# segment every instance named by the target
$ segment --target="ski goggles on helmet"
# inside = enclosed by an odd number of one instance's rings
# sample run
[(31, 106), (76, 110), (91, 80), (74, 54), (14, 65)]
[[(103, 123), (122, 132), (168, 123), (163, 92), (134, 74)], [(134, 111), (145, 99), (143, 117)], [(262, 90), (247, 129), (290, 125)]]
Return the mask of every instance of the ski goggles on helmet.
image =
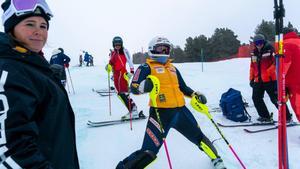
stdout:
[(170, 53), (170, 49), (171, 49), (170, 45), (166, 44), (159, 44), (155, 46), (154, 47), (154, 48), (152, 52), (154, 54), (162, 54), (169, 55)]
[(32, 13), (36, 10), (37, 7), (39, 7), (50, 17), (54, 16), (53, 15), (48, 5), (45, 0), (11, 0), (11, 3), (8, 9), (4, 12), (2, 16), (2, 20), (3, 24), (12, 16), (15, 14), (16, 16), (20, 16)]
[(258, 40), (253, 43), (257, 46), (261, 46), (260, 45), (264, 44), (264, 40)]

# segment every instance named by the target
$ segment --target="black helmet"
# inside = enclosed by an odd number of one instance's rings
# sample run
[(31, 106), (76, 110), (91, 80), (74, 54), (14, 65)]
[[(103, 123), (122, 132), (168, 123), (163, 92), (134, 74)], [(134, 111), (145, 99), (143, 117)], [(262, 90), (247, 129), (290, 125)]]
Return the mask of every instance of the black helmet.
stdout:
[(259, 41), (265, 41), (265, 36), (261, 34), (258, 34), (254, 36), (253, 40), (254, 42)]
[(123, 46), (123, 41), (121, 37), (117, 36), (115, 38), (114, 36), (112, 43), (112, 44), (114, 48), (116, 44), (121, 44), (119, 45)]
[(62, 48), (58, 48), (59, 51), (60, 49), (61, 53), (64, 53), (64, 50)]

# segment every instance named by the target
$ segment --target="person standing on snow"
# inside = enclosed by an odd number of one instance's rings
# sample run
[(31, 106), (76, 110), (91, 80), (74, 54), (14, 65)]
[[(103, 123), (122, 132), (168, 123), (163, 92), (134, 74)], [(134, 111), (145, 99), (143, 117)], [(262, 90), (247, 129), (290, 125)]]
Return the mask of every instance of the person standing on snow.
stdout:
[(59, 49), (55, 49), (52, 53), (52, 55), (50, 59), (51, 69), (58, 74), (59, 74), (61, 81), (61, 83), (65, 86), (67, 81), (65, 68), (69, 68), (70, 57), (65, 54), (64, 55), (64, 50), (61, 48), (57, 48)]
[(90, 66), (94, 66), (93, 57), (91, 54), (89, 57)]
[[(205, 152), (212, 161), (215, 169), (225, 169), (223, 162), (212, 143), (204, 134), (201, 130), (196, 120), (190, 111), (185, 105), (184, 96), (190, 97), (197, 95), (202, 103), (206, 105), (206, 97), (199, 92), (196, 92), (186, 85), (178, 69), (171, 63), (170, 56), (171, 44), (167, 38), (161, 37), (156, 37), (149, 42), (148, 54), (150, 58), (146, 60), (146, 63), (141, 65), (136, 71), (131, 84), (132, 93), (137, 95), (150, 92), (153, 87), (153, 82), (146, 76), (151, 75), (156, 76), (160, 82), (160, 91), (156, 100), (157, 102), (157, 108), (162, 126), (159, 126), (160, 124), (158, 120), (154, 106), (150, 100), (149, 119), (146, 128), (143, 144), (141, 149), (136, 151), (126, 158), (118, 163), (116, 169), (129, 169), (144, 168), (156, 159), (156, 155), (163, 144), (163, 138), (166, 138), (170, 128), (174, 128), (182, 134), (193, 143), (201, 150)], [(164, 137), (161, 132), (160, 127), (163, 127)]]
[[(267, 108), (263, 99), (265, 90), (269, 96), (272, 103), (278, 108), (277, 87), (275, 59), (274, 55), (274, 49), (272, 45), (266, 41), (264, 36), (261, 34), (257, 34), (253, 40), (255, 48), (251, 54), (250, 75), (250, 85), (253, 89), (252, 95), (252, 99), (255, 107), (258, 113), (259, 117), (257, 120), (261, 122), (273, 122), (272, 114), (270, 114)], [(289, 112), (288, 107), (286, 107), (286, 113), (286, 119), (288, 123), (292, 118), (292, 116)]]
[(80, 54), (79, 57), (79, 67), (81, 67), (83, 62), (82, 54)]
[(290, 28), (284, 28), (283, 32), (284, 32), (283, 40), (284, 56), (284, 62), (286, 78), (285, 78), (287, 93), (289, 97), (291, 105), (295, 113), (298, 120), (299, 122), (300, 120), (300, 80), (299, 76), (300, 70), (299, 66), (300, 64), (300, 38), (297, 34), (295, 30)]
[[(144, 116), (143, 114), (138, 112), (137, 107), (133, 100), (129, 96), (129, 91), (128, 87), (129, 85), (129, 81), (131, 78), (134, 72), (134, 67), (129, 53), (128, 50), (123, 47), (123, 41), (121, 37), (117, 36), (115, 38), (114, 36), (112, 43), (114, 50), (111, 51), (110, 56), (109, 64), (107, 64), (105, 68), (108, 72), (112, 71), (113, 73), (114, 86), (118, 93), (118, 95), (121, 100), (125, 105), (129, 112), (126, 115), (122, 116), (122, 119), (129, 119), (130, 117), (130, 111), (132, 114), (132, 118), (136, 118), (140, 116)], [(126, 62), (128, 63), (130, 68), (130, 72), (127, 71), (126, 66)]]
[(86, 50), (84, 53), (84, 62), (86, 62), (86, 66), (88, 67), (90, 63), (90, 56)]
[(5, 33), (0, 32), (0, 74), (1, 116), (0, 124), (1, 128), (1, 135), (0, 139), (1, 145), (1, 159), (0, 168), (53, 169), (79, 169), (79, 165), (76, 147), (75, 134), (75, 125), (74, 114), (67, 93), (57, 77), (54, 76), (49, 64), (43, 55), (42, 49), (47, 41), (49, 24), (52, 14), (45, 0), (29, 1), (9, 0), (5, 0), (1, 6), (3, 10), (2, 22), (4, 26)]

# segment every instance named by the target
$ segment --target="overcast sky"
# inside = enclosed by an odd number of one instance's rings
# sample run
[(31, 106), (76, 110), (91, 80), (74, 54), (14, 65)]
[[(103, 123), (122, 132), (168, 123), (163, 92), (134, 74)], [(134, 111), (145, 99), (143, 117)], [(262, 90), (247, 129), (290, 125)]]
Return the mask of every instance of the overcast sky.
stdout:
[[(148, 42), (155, 36), (162, 35), (168, 38), (174, 45), (178, 45), (183, 49), (187, 38), (197, 36), (203, 34), (210, 38), (216, 28), (222, 28), (226, 27), (234, 31), (241, 43), (248, 42), (258, 24), (260, 24), (263, 19), (268, 21), (273, 20), (274, 0), (47, 0), (48, 3), (54, 15), (50, 22), (49, 36), (47, 45), (44, 49), (48, 59), (53, 49), (59, 47), (64, 48), (66, 53), (73, 59), (72, 64), (77, 64), (80, 50), (86, 50), (93, 54), (96, 64), (107, 62), (109, 50), (112, 46), (112, 38), (117, 35), (121, 36), (124, 41), (124, 45), (132, 53), (147, 49)], [(289, 20), (296, 28), (300, 28), (300, 0), (284, 0), (286, 12), (286, 16), (284, 20), (285, 25)], [(4, 28), (0, 25), (0, 32)], [(5, 0), (0, 0), (1, 4)], [(3, 11), (1, 10), (1, 16)]]

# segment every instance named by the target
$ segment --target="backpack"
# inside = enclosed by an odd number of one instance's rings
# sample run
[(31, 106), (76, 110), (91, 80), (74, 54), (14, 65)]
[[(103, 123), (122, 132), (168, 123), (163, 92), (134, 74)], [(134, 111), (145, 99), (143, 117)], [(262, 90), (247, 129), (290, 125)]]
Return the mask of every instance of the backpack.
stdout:
[(251, 117), (248, 113), (245, 107), (245, 103), (242, 98), (241, 92), (232, 88), (230, 88), (227, 92), (223, 93), (221, 97), (219, 106), (220, 106), (224, 116), (228, 119), (229, 119), (236, 122), (243, 122), (247, 120), (251, 121)]

